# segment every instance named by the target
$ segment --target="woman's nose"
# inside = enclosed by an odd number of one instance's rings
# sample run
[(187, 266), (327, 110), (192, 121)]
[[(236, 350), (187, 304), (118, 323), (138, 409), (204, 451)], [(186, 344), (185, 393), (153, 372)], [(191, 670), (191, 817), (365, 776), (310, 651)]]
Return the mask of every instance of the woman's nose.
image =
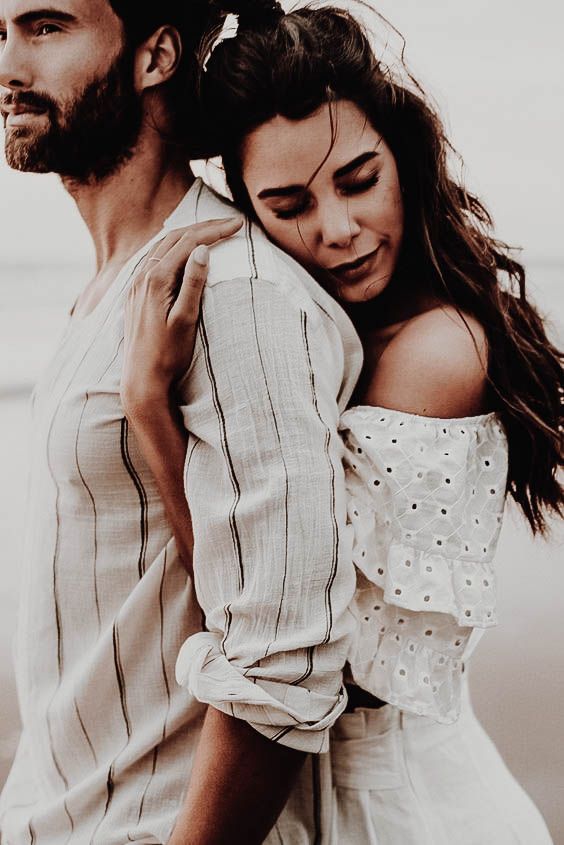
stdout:
[(336, 202), (324, 209), (320, 209), (320, 235), (324, 246), (331, 247), (346, 248), (360, 232), (361, 227), (351, 211), (347, 202)]

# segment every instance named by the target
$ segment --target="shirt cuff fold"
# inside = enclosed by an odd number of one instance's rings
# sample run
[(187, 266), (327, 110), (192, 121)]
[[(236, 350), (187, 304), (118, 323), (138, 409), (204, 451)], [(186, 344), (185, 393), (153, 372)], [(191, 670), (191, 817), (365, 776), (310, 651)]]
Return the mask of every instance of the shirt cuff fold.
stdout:
[(200, 632), (188, 638), (180, 650), (176, 665), (176, 681), (188, 690), (196, 699), (232, 716), (246, 721), (258, 732), (270, 739), (300, 751), (322, 753), (328, 750), (330, 728), (345, 709), (347, 698), (343, 686), (335, 696), (319, 693), (298, 685), (276, 680), (252, 679), (252, 670), (230, 662), (221, 649), (221, 635), (211, 632)]

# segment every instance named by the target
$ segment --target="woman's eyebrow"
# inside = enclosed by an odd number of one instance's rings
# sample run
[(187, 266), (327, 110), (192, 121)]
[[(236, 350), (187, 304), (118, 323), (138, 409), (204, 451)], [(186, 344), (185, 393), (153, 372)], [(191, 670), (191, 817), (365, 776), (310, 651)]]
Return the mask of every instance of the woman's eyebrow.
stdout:
[(292, 196), (296, 194), (304, 192), (304, 186), (295, 184), (292, 185), (262, 189), (256, 196), (260, 199), (265, 199), (271, 197), (281, 197)]
[[(333, 178), (337, 179), (355, 171), (368, 161), (369, 161), (381, 154), (376, 150), (372, 150), (362, 153), (346, 164), (336, 170)], [(257, 195), (257, 198), (262, 199), (277, 197), (287, 197), (302, 193), (305, 189), (305, 185), (293, 184), (289, 185), (262, 189)]]
[(355, 171), (368, 161), (369, 161), (381, 154), (376, 150), (371, 150), (360, 154), (351, 161), (336, 170), (334, 174), (334, 178), (337, 179), (349, 174), (350, 173)]

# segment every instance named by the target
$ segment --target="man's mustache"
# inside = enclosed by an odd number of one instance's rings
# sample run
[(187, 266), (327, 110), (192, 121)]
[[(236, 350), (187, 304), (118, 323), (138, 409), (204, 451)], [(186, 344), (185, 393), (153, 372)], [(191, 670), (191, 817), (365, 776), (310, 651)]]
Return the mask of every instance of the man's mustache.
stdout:
[(57, 107), (55, 101), (46, 95), (30, 91), (24, 92), (11, 92), (0, 97), (0, 111), (6, 111), (8, 107), (14, 107), (18, 108), (27, 106), (35, 110), (53, 112)]

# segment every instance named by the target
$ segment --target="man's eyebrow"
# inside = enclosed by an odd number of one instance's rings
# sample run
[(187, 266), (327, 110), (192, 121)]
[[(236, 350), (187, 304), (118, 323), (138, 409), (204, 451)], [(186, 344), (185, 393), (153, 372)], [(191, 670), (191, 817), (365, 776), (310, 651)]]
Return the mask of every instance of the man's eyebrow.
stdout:
[(31, 10), (18, 15), (13, 21), (18, 25), (28, 25), (39, 20), (48, 19), (51, 21), (57, 21), (63, 23), (72, 23), (77, 21), (77, 17), (54, 7), (43, 7), (43, 8)]
[[(356, 170), (369, 161), (381, 154), (376, 150), (370, 150), (359, 155), (349, 162), (336, 170), (334, 174), (334, 178), (338, 179)], [(276, 197), (287, 197), (302, 193), (305, 189), (305, 185), (292, 184), (285, 186), (267, 188), (260, 191), (257, 196), (260, 199), (264, 199)]]

